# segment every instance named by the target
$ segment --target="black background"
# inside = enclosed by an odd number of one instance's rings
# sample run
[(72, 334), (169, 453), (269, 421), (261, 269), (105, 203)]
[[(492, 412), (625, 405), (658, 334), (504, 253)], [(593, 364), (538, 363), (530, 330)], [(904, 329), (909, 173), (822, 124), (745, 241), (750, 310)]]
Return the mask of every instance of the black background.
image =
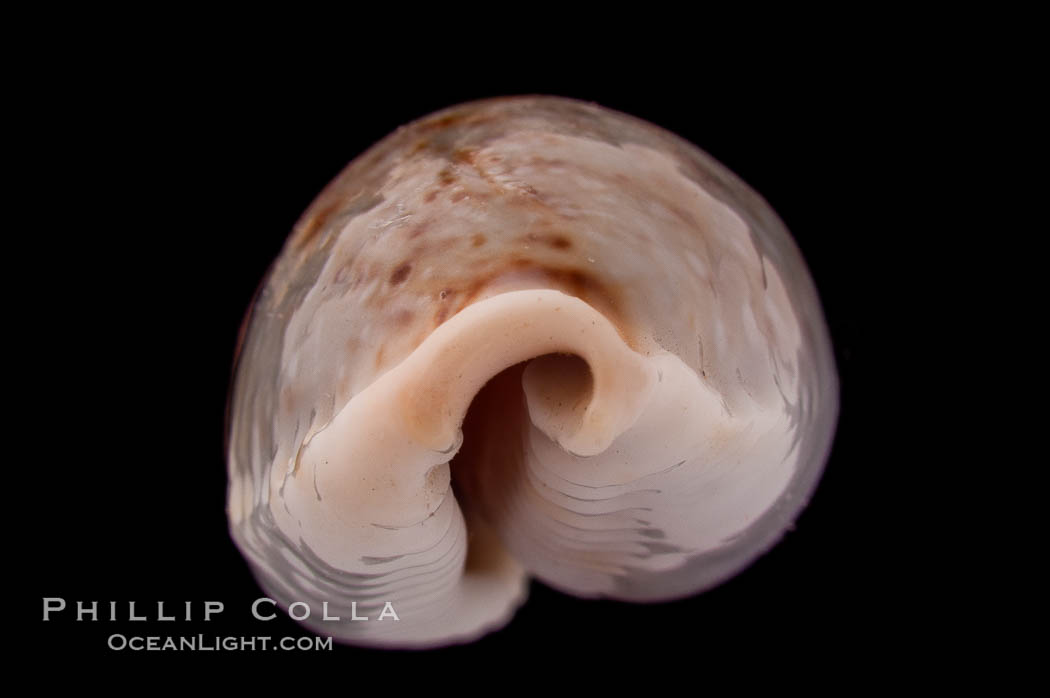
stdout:
[[(47, 250), (13, 259), (28, 308), (29, 362), (41, 362), (46, 379), (29, 399), (29, 467), (16, 473), (31, 511), (25, 543), (30, 589), (19, 607), (34, 636), (30, 652), (67, 660), (191, 663), (238, 660), (352, 666), (370, 673), (530, 656), (568, 664), (580, 658), (639, 668), (684, 660), (722, 667), (756, 656), (821, 664), (901, 658), (903, 636), (921, 639), (932, 621), (909, 604), (922, 596), (914, 573), (893, 558), (902, 554), (889, 526), (896, 504), (887, 504), (878, 434), (885, 425), (882, 370), (868, 318), (884, 300), (873, 278), (897, 272), (878, 251), (887, 234), (884, 198), (901, 123), (913, 113), (909, 92), (883, 62), (837, 45), (806, 53), (789, 46), (747, 63), (688, 49), (644, 63), (629, 57), (562, 57), (544, 66), (453, 59), (439, 52), (380, 69), (358, 57), (289, 63), (280, 57), (224, 55), (204, 60), (189, 50), (161, 57), (97, 47), (32, 80), (30, 119), (18, 138), (36, 154), (22, 177), (30, 192), (22, 206)], [(842, 410), (833, 452), (814, 499), (782, 542), (740, 575), (700, 597), (648, 606), (575, 600), (534, 583), (530, 599), (506, 628), (471, 645), (424, 652), (380, 652), (337, 646), (331, 653), (136, 653), (107, 650), (108, 635), (306, 635), (287, 618), (261, 624), (250, 616), (250, 602), (262, 595), (227, 532), (223, 417), (235, 340), (252, 295), (298, 216), (327, 182), (361, 151), (399, 125), (439, 108), (474, 98), (523, 93), (554, 94), (584, 99), (636, 115), (684, 136), (725, 164), (765, 197), (792, 230), (814, 276), (832, 333), (842, 384)], [(46, 597), (117, 603), (123, 618), (130, 600), (153, 618), (157, 600), (179, 609), (189, 599), (199, 620), (204, 600), (222, 600), (226, 610), (213, 622), (74, 622), (70, 609), (44, 624), (40, 603)]]

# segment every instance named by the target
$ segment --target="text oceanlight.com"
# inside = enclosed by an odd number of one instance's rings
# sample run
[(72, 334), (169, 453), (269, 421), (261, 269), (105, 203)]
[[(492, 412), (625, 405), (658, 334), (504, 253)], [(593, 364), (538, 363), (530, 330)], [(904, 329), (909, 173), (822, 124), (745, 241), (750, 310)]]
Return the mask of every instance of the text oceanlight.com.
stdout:
[(286, 636), (277, 638), (266, 636), (247, 637), (243, 636), (208, 636), (201, 634), (194, 636), (127, 636), (119, 633), (108, 636), (107, 644), (110, 650), (151, 651), (257, 651), (276, 650), (295, 651), (332, 650), (333, 642), (331, 637)]

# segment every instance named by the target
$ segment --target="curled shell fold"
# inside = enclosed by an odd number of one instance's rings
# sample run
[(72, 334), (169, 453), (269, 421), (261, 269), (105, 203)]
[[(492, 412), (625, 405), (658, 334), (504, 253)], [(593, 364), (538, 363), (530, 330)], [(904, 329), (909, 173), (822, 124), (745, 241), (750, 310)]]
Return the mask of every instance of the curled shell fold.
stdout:
[(281, 604), (308, 603), (310, 628), (352, 643), (393, 647), (424, 647), (471, 640), (506, 623), (523, 600), (529, 576), (572, 594), (644, 601), (671, 599), (703, 590), (733, 574), (774, 543), (803, 507), (823, 467), (837, 415), (837, 380), (820, 305), (802, 259), (783, 225), (756, 194), (697, 148), (643, 121), (566, 99), (536, 97), (485, 101), (443, 111), (396, 131), (349, 165), (304, 213), (262, 289), (247, 320), (230, 406), (228, 507), (232, 533), (268, 594)]

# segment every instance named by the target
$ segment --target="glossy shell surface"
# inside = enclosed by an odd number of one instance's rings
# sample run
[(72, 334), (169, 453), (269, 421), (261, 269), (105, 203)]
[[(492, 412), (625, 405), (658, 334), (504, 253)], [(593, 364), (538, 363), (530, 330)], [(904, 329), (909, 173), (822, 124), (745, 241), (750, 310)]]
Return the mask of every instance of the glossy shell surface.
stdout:
[(239, 351), (229, 413), (229, 517), (232, 534), (268, 595), (284, 607), (298, 602), (311, 608), (307, 626), (345, 642), (384, 647), (426, 647), (468, 641), (505, 624), (525, 598), (530, 575), (572, 595), (640, 601), (666, 600), (697, 593), (731, 576), (776, 542), (808, 500), (824, 466), (838, 413), (838, 386), (830, 342), (815, 288), (789, 232), (759, 195), (695, 146), (655, 126), (592, 104), (552, 97), (521, 97), (459, 105), (400, 128), (352, 162), (318, 197), (298, 222), (249, 313)]

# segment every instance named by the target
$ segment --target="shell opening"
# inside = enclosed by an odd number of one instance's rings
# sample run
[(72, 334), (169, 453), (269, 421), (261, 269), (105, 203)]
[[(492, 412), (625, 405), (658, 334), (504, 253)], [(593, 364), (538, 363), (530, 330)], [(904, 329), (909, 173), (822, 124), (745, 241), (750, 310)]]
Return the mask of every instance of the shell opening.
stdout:
[(531, 410), (538, 409), (560, 415), (569, 430), (576, 431), (593, 394), (593, 375), (586, 361), (576, 354), (548, 354), (516, 364), (492, 377), (476, 394), (467, 411), (462, 427), (463, 439), (461, 448), (449, 464), (452, 490), (467, 522), (468, 544), (465, 573), (480, 573), (498, 563), (505, 553), (499, 532), (511, 524), (504, 506), (505, 499), (522, 480)]

